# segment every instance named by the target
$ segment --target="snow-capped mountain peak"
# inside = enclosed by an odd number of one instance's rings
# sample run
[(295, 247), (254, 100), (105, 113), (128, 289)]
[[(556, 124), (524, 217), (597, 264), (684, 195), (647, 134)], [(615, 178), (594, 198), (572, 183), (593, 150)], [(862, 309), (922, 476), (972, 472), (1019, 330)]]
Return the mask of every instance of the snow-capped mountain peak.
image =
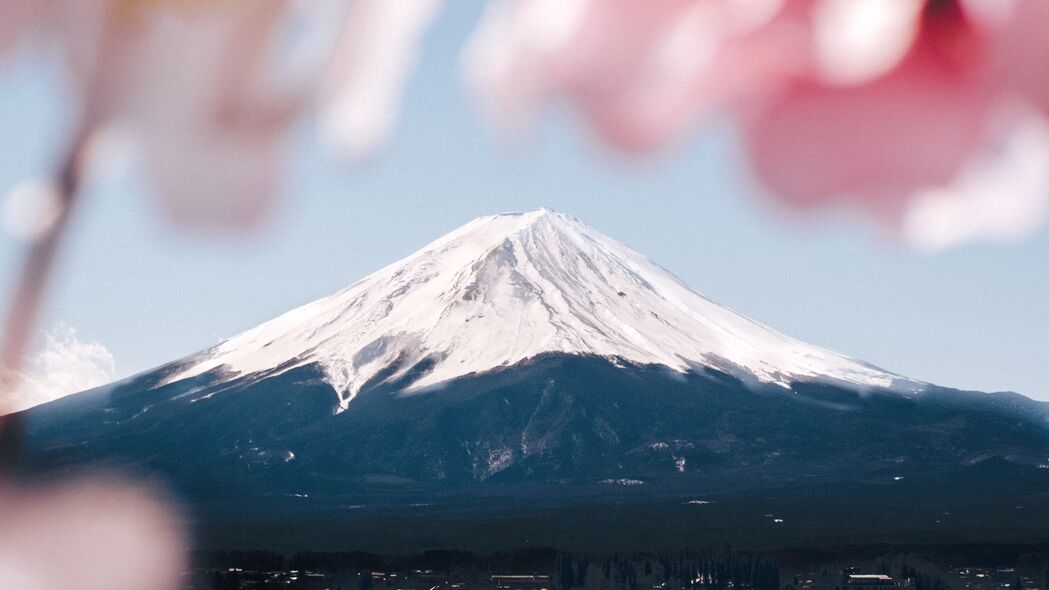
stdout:
[(228, 340), (194, 358), (168, 379), (173, 382), (222, 367), (235, 376), (317, 363), (340, 396), (343, 410), (363, 386), (382, 372), (395, 380), (425, 360), (430, 366), (408, 389), (416, 390), (469, 374), (508, 366), (547, 352), (596, 355), (623, 361), (660, 364), (681, 372), (707, 365), (748, 380), (789, 386), (792, 381), (827, 379), (862, 387), (892, 387), (899, 377), (835, 353), (794, 340), (708, 300), (652, 261), (571, 217), (546, 209), (478, 218), (337, 293), (298, 308)]

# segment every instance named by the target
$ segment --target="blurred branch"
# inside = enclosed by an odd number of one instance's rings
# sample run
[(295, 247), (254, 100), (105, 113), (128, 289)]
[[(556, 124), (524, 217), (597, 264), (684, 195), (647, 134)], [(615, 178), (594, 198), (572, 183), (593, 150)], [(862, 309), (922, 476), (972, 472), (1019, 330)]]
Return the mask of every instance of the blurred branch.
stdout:
[[(0, 345), (0, 397), (13, 398), (21, 384), (23, 364), (29, 348), (59, 247), (66, 232), (80, 186), (82, 169), (88, 144), (88, 136), (83, 134), (76, 139), (61, 169), (57, 189), (61, 207), (57, 218), (50, 228), (30, 246), (16, 285), (3, 329)], [(15, 465), (20, 459), (24, 429), (24, 419), (20, 413), (0, 416), (0, 474)]]

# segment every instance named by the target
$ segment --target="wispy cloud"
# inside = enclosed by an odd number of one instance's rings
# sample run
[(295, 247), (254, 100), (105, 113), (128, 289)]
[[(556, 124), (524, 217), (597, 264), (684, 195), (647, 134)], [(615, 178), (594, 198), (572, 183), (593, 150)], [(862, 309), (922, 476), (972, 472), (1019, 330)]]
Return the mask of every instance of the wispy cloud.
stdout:
[(115, 359), (109, 350), (99, 342), (81, 340), (73, 327), (60, 325), (45, 334), (41, 349), (28, 363), (19, 388), (12, 399), (0, 400), (0, 414), (32, 407), (74, 393), (111, 382), (116, 378)]

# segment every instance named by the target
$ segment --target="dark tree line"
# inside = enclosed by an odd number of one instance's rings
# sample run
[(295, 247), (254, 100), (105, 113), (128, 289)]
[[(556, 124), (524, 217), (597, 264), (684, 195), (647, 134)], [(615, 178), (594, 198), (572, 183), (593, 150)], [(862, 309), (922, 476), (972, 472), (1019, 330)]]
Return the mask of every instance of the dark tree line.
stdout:
[[(237, 588), (253, 572), (288, 570), (320, 572), (326, 575), (331, 588), (341, 590), (388, 590), (403, 584), (404, 575), (419, 576), (419, 572), (467, 582), (467, 587), (488, 588), (492, 574), (518, 574), (549, 575), (552, 590), (650, 590), (654, 587), (671, 590), (780, 590), (779, 571), (775, 561), (763, 555), (728, 551), (685, 551), (671, 555), (645, 554), (580, 555), (548, 548), (528, 548), (510, 552), (481, 555), (460, 551), (429, 551), (415, 555), (384, 556), (361, 552), (301, 552), (288, 557), (280, 553), (260, 551), (232, 551), (213, 553), (200, 560), (200, 565), (214, 571), (208, 588)], [(372, 573), (380, 571), (388, 573), (376, 578)], [(245, 573), (237, 573), (227, 568), (241, 568)], [(386, 574), (400, 572), (400, 576), (394, 579)], [(941, 590), (932, 586), (915, 590)]]
[(592, 564), (598, 569), (602, 578), (598, 586), (604, 588), (634, 590), (660, 585), (671, 590), (690, 588), (716, 590), (731, 588), (738, 590), (780, 590), (780, 576), (777, 564), (769, 558), (747, 553), (720, 552), (682, 553), (673, 556), (653, 555), (625, 557), (617, 554), (595, 562), (589, 556), (575, 557), (565, 551), (558, 555), (556, 579), (563, 590), (586, 587)]
[(914, 568), (905, 564), (901, 569), (900, 577), (903, 579), (909, 579), (913, 580), (915, 590), (949, 590), (950, 586), (939, 577), (923, 573)]

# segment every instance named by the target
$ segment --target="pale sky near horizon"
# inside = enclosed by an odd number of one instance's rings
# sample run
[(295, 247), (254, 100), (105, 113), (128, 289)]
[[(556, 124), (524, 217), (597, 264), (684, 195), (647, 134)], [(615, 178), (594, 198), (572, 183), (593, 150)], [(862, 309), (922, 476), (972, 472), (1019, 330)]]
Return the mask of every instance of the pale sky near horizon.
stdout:
[[(207, 347), (293, 307), (338, 290), (479, 215), (547, 207), (569, 213), (654, 259), (704, 295), (789, 335), (914, 378), (942, 385), (988, 391), (1011, 390), (1049, 401), (1049, 231), (1020, 242), (1001, 245), (976, 244), (934, 254), (910, 252), (892, 243), (868, 222), (842, 211), (803, 218), (780, 210), (751, 183), (728, 126), (711, 125), (681, 145), (640, 162), (612, 154), (597, 144), (571, 113), (555, 112), (542, 121), (531, 141), (512, 145), (497, 138), (473, 107), (458, 77), (458, 52), (477, 15), (477, 4), (455, 3), (431, 32), (404, 104), (404, 113), (391, 146), (366, 164), (349, 167), (325, 155), (309, 129), (302, 132), (287, 196), (273, 221), (249, 239), (188, 233), (166, 225), (133, 172), (97, 183), (87, 193), (66, 246), (40, 328), (73, 327), (82, 341), (96, 343), (111, 353), (117, 376), (141, 371)], [(51, 75), (33, 63), (0, 69), (0, 193), (23, 178), (45, 173), (59, 144), (64, 112)], [(0, 236), (0, 301), (5, 305), (20, 259), (19, 244)]]

